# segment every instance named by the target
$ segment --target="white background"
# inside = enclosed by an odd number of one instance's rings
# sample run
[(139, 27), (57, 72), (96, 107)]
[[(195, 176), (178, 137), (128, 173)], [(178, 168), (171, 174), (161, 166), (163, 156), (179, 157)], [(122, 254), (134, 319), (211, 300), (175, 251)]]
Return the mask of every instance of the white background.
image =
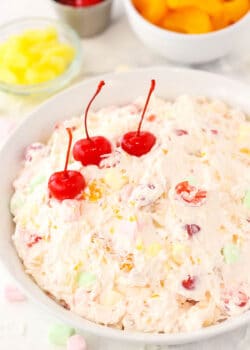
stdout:
[[(80, 79), (93, 75), (109, 71), (154, 65), (170, 65), (167, 61), (145, 48), (136, 38), (129, 27), (121, 6), (122, 0), (115, 0), (113, 21), (109, 29), (101, 35), (93, 39), (83, 40), (84, 61)], [(0, 350), (52, 350), (61, 349), (48, 344), (47, 333), (51, 323), (56, 321), (52, 315), (47, 315), (29, 301), (17, 304), (11, 304), (6, 302), (3, 296), (3, 289), (6, 284), (11, 281), (11, 277), (6, 274), (0, 266)], [(0, 25), (14, 18), (26, 16), (33, 16), (56, 17), (49, 0), (0, 0)], [(242, 79), (248, 80), (250, 76), (250, 40), (241, 51), (227, 58), (202, 67), (209, 70), (233, 76)], [(168, 347), (178, 350), (246, 350), (250, 349), (250, 332), (246, 328), (237, 331), (229, 335), (208, 341), (201, 344), (178, 347)], [(21, 99), (0, 93), (0, 119), (1, 131), (0, 138), (2, 139), (6, 120), (20, 121), (27, 111), (31, 110), (40, 100)], [(104, 342), (99, 339), (88, 337), (89, 350), (140, 350), (138, 346), (131, 346)]]

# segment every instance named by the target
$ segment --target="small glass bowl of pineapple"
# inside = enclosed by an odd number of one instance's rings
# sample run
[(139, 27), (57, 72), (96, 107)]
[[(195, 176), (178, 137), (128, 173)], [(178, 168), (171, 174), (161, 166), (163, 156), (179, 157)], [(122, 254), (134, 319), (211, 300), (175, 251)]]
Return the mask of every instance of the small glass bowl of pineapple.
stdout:
[(16, 94), (25, 95), (39, 94), (43, 93), (50, 94), (66, 86), (78, 73), (81, 67), (82, 59), (81, 41), (75, 31), (68, 26), (58, 21), (52, 19), (36, 18), (22, 18), (24, 19), (15, 20), (0, 27), (0, 89), (4, 91)]

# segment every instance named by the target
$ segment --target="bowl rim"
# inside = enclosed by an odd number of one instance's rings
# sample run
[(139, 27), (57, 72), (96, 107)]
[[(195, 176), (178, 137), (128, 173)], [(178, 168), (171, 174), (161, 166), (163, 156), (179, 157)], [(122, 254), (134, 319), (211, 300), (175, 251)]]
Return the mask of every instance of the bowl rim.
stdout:
[[(5, 23), (0, 26), (0, 33), (3, 31), (7, 31), (14, 26), (23, 24), (31, 22), (38, 22), (43, 23), (48, 26), (54, 26), (61, 29), (70, 36), (71, 41), (71, 45), (75, 50), (75, 56), (70, 64), (64, 72), (54, 79), (46, 82), (35, 84), (27, 85), (13, 84), (5, 83), (0, 81), (0, 89), (2, 91), (19, 95), (23, 95), (40, 94), (51, 93), (62, 88), (64, 86), (72, 79), (76, 76), (80, 69), (82, 58), (82, 49), (80, 37), (78, 35), (70, 26), (56, 19), (36, 16), (34, 17), (23, 17), (9, 21)], [(16, 34), (10, 34), (11, 36)]]
[(150, 27), (152, 28), (150, 29), (157, 30), (161, 35), (167, 34), (173, 38), (178, 39), (188, 40), (207, 39), (211, 39), (215, 37), (220, 37), (224, 35), (230, 35), (233, 31), (238, 29), (243, 25), (248, 22), (250, 23), (250, 8), (249, 10), (246, 14), (237, 21), (234, 23), (224, 28), (214, 31), (206, 33), (194, 34), (188, 34), (176, 32), (166, 29), (163, 28), (145, 19), (136, 8), (132, 0), (123, 0), (128, 10), (128, 11), (132, 11), (133, 13), (137, 18), (139, 20)]
[(49, 1), (55, 5), (53, 6), (57, 6), (65, 9), (65, 10), (67, 9), (75, 11), (88, 11), (93, 9), (93, 10), (97, 8), (97, 7), (100, 8), (110, 5), (113, 1), (114, 0), (104, 0), (99, 3), (93, 4), (94, 5), (82, 6), (76, 7), (68, 4), (60, 3), (60, 1), (58, 0), (51, 0)]
[[(78, 329), (81, 322), (84, 331), (99, 337), (126, 342), (132, 342), (140, 344), (174, 345), (185, 344), (196, 342), (207, 339), (236, 330), (250, 322), (250, 310), (238, 316), (236, 316), (219, 324), (200, 329), (192, 332), (170, 333), (161, 334), (153, 333), (133, 332), (124, 330), (120, 330), (98, 324), (83, 318), (70, 311), (65, 310), (62, 306), (59, 305), (48, 296), (42, 295), (43, 290), (23, 271), (23, 275), (14, 277), (17, 284), (26, 294), (46, 311), (50, 313)], [(218, 79), (226, 86), (234, 86), (239, 90), (244, 89), (250, 92), (249, 86), (241, 82), (221, 75), (200, 70), (186, 68), (172, 67), (150, 67), (146, 68), (140, 68), (126, 72), (116, 73), (108, 73), (103, 75), (90, 78), (80, 82), (51, 97), (36, 108), (27, 116), (17, 129), (13, 130), (10, 136), (0, 149), (0, 157), (2, 152), (7, 154), (8, 144), (12, 142), (16, 132), (25, 130), (26, 125), (32, 120), (34, 114), (36, 113), (46, 105), (60, 98), (63, 99), (65, 95), (81, 87), (81, 91), (90, 84), (98, 82), (103, 79), (112, 81), (114, 77), (122, 79), (128, 74), (146, 73), (155, 74), (156, 71), (162, 74), (167, 74), (173, 73), (181, 75), (186, 74), (190, 74), (199, 76), (209, 80), (214, 80), (218, 83)], [(12, 275), (11, 267), (6, 264), (4, 259), (0, 255), (0, 261), (5, 269)], [(39, 299), (36, 298), (36, 292), (28, 290), (30, 286), (35, 287), (39, 292)], [(250, 103), (247, 105), (250, 107)]]

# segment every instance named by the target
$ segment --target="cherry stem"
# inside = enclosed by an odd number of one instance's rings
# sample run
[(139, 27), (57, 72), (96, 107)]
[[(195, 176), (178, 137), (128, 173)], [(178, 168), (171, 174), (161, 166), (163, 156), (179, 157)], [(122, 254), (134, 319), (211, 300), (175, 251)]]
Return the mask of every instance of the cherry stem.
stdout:
[(85, 111), (85, 117), (84, 122), (85, 128), (85, 132), (88, 140), (92, 140), (91, 139), (88, 132), (87, 123), (87, 118), (89, 110), (93, 102), (97, 96), (100, 92), (102, 88), (105, 84), (105, 82), (104, 81), (100, 81), (100, 82), (95, 93), (91, 99)]
[(151, 85), (148, 95), (144, 108), (142, 114), (140, 122), (138, 128), (137, 132), (137, 136), (141, 135), (140, 134), (142, 123), (144, 119), (145, 114), (150, 100), (152, 94), (155, 89), (156, 82), (155, 80), (151, 80)]
[(72, 132), (70, 128), (66, 128), (66, 129), (68, 133), (69, 139), (67, 152), (66, 159), (65, 163), (64, 172), (67, 172), (68, 165), (69, 161), (70, 153), (72, 142)]

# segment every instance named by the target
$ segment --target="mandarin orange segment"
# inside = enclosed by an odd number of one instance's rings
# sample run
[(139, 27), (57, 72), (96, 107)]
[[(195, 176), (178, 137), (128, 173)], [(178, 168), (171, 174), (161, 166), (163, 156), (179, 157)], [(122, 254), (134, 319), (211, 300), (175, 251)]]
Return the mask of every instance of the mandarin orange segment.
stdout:
[(248, 0), (230, 0), (228, 1), (224, 1), (223, 4), (223, 8), (221, 13), (216, 15), (212, 15), (211, 19), (214, 30), (217, 30), (222, 29), (236, 22), (246, 14), (249, 10), (250, 4)]
[(213, 29), (214, 30), (219, 30), (224, 28), (228, 26), (231, 23), (228, 23), (228, 21), (225, 15), (225, 12), (223, 12), (220, 14), (215, 16), (211, 16), (211, 21)]
[(133, 0), (134, 2), (135, 7), (141, 12), (142, 16), (151, 22), (156, 24), (160, 21), (166, 16), (167, 12), (167, 5), (166, 0), (153, 0), (155, 1), (149, 0)]
[(170, 9), (182, 9), (188, 7), (193, 7), (200, 10), (205, 12), (210, 15), (217, 15), (221, 13), (222, 11), (222, 0), (211, 0), (207, 1), (195, 0), (167, 0), (167, 3)]
[(172, 11), (162, 22), (162, 26), (166, 29), (179, 32), (190, 34), (198, 34), (210, 32), (212, 30), (212, 26), (211, 21), (209, 15), (202, 11), (198, 9), (194, 8), (186, 8), (176, 11)]
[(144, 8), (148, 7), (149, 1), (147, 0), (133, 0), (133, 2), (134, 6), (138, 9), (137, 10), (141, 12)]
[(224, 7), (225, 15), (228, 21), (228, 24), (230, 24), (237, 21), (241, 18), (248, 12), (249, 8), (249, 1), (247, 0), (230, 0), (232, 1), (227, 1), (224, 3)]

